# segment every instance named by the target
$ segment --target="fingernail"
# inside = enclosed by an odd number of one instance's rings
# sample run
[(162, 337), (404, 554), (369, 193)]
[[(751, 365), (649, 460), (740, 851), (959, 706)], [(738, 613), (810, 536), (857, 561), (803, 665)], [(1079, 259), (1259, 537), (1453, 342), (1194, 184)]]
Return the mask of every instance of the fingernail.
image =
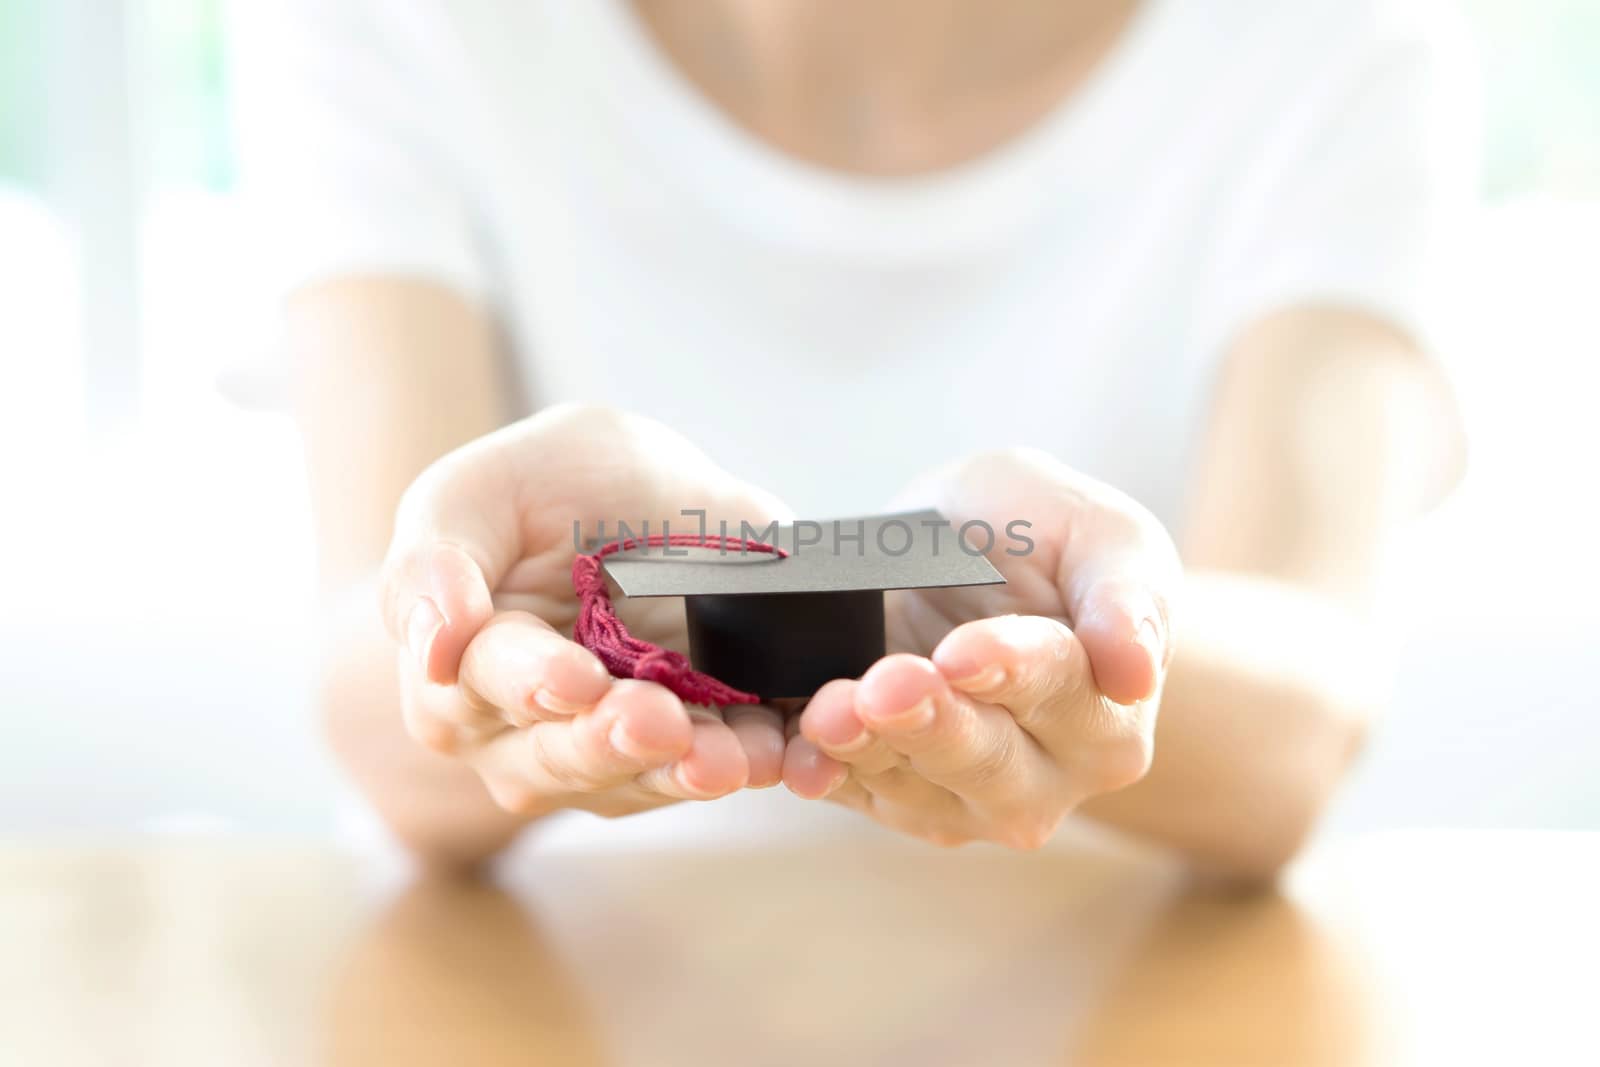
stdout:
[(672, 774), (679, 787), (691, 795), (701, 797), (712, 797), (716, 791), (704, 787), (692, 779), (685, 762), (681, 761), (673, 767)]
[(932, 724), (935, 716), (935, 709), (932, 696), (924, 698), (905, 710), (889, 715), (879, 715), (871, 716), (874, 723), (884, 728), (897, 732), (915, 732), (925, 729)]
[(619, 753), (631, 759), (642, 761), (647, 761), (657, 754), (650, 752), (647, 748), (631, 737), (626, 730), (624, 722), (618, 720), (610, 729), (607, 736), (610, 746)]
[(1147, 617), (1139, 623), (1134, 636), (1134, 642), (1142, 648), (1149, 657), (1154, 672), (1159, 673), (1164, 664), (1165, 644), (1161, 636), (1159, 626), (1153, 618)]
[(827, 742), (827, 751), (831, 754), (846, 756), (855, 754), (868, 746), (872, 739), (870, 733), (863, 729), (847, 742)]
[[(574, 716), (585, 710), (585, 706), (566, 701), (544, 688), (538, 688), (534, 694), (534, 699), (541, 707), (554, 714), (566, 717)], [(620, 728), (620, 722), (613, 729)]]
[(841, 717), (827, 724), (834, 728), (826, 731), (815, 727), (816, 735), (813, 740), (833, 751), (846, 753), (858, 750), (871, 741), (871, 735), (862, 725), (858, 717), (853, 712), (846, 717)]
[(948, 680), (951, 686), (968, 692), (979, 693), (991, 692), (1001, 687), (1006, 679), (1006, 672), (1004, 667), (998, 664), (992, 664), (964, 677)]
[(422, 596), (417, 602), (408, 616), (406, 627), (406, 638), (408, 650), (427, 674), (431, 644), (445, 624), (445, 618), (431, 599)]

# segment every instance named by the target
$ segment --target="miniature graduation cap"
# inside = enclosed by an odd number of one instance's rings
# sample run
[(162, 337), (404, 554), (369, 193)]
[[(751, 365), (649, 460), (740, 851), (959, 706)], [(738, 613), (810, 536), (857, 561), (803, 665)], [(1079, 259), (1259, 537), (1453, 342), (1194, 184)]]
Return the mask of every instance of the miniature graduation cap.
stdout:
[[(615, 676), (659, 681), (687, 702), (712, 705), (751, 704), (783, 697), (808, 697), (830, 679), (858, 677), (886, 653), (884, 595), (885, 590), (997, 584), (1005, 581), (986, 558), (964, 543), (955, 528), (935, 510), (866, 518), (804, 522), (778, 527), (770, 540), (682, 533), (617, 540), (573, 560), (573, 584), (581, 605), (574, 638), (594, 652)], [(689, 658), (631, 636), (614, 613), (605, 580), (607, 573), (627, 597), (683, 596), (690, 649)]]

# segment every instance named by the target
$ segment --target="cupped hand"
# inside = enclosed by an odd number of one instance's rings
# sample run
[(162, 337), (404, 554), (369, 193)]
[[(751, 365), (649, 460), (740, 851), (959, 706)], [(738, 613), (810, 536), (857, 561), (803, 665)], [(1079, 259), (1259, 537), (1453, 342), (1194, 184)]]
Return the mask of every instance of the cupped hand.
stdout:
[[(731, 477), (681, 437), (654, 421), (602, 408), (561, 405), (467, 444), (434, 464), (406, 491), (382, 575), (382, 609), (389, 632), (399, 645), (404, 722), (416, 741), (470, 764), (501, 807), (530, 816), (567, 806), (617, 816), (684, 799), (710, 799), (747, 786), (773, 785), (779, 780), (784, 743), (781, 715), (767, 707), (688, 708), (673, 694), (655, 683), (613, 679), (594, 655), (568, 638), (578, 609), (571, 585), (575, 522), (586, 538), (604, 521), (612, 537), (618, 523), (674, 521), (674, 530), (694, 531), (696, 521), (679, 517), (683, 508), (705, 509), (710, 522), (747, 520), (759, 527), (786, 513), (777, 501)], [(660, 600), (619, 605), (629, 629), (646, 640), (682, 651), (686, 645), (680, 601)]]
[[(1091, 796), (1127, 786), (1144, 775), (1152, 759), (1155, 718), (1173, 642), (1173, 615), (1182, 573), (1172, 541), (1154, 517), (1126, 496), (1034, 450), (982, 455), (928, 475), (895, 503), (936, 506), (957, 526), (981, 519), (995, 534), (987, 555), (1007, 580), (1007, 585), (897, 592), (887, 598), (891, 653), (858, 680), (832, 681), (815, 695), (791, 729), (783, 779), (801, 797), (827, 796), (903, 832), (945, 845), (985, 839), (1020, 848), (1039, 847), (1069, 812)], [(983, 527), (973, 526), (967, 539), (977, 549), (988, 547)]]

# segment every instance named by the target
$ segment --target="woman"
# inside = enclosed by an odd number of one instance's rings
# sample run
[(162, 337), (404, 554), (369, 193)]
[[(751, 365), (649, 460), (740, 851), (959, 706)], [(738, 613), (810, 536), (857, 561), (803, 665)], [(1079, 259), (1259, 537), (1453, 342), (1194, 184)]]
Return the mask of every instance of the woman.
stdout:
[[(327, 584), (362, 606), (330, 648), (324, 704), (333, 747), (394, 832), (427, 862), (471, 866), (559, 808), (617, 815), (779, 783), (926, 840), (1038, 846), (1073, 811), (1245, 876), (1269, 876), (1294, 854), (1343, 774), (1382, 695), (1369, 593), (1386, 538), (1454, 482), (1463, 451), (1451, 396), (1428, 348), (1427, 270), (1472, 179), (1448, 24), (1421, 3), (969, 0), (706, 0), (383, 5), (342, 0), (259, 6), (240, 27), (245, 161), (268, 196)], [(703, 508), (739, 519), (865, 513), (889, 501), (938, 504), (951, 518), (1030, 519), (1039, 552), (1004, 560), (1005, 591), (890, 598), (891, 654), (860, 679), (831, 682), (787, 730), (774, 708), (689, 709), (659, 685), (611, 679), (570, 633), (571, 522)], [(367, 619), (373, 581), (381, 585), (387, 634)], [(682, 623), (634, 620), (669, 644)]]

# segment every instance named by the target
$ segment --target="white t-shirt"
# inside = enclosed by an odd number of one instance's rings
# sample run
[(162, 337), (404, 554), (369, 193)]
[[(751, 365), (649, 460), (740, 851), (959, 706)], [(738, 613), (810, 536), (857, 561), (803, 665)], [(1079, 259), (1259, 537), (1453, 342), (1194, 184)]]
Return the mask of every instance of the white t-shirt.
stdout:
[[(661, 55), (623, 0), (275, 0), (238, 6), (234, 30), (240, 145), (274, 276), (285, 287), (348, 272), (390, 272), (439, 280), (490, 307), (507, 333), (526, 407), (580, 398), (646, 413), (682, 430), (727, 468), (778, 494), (800, 515), (821, 518), (875, 509), (920, 469), (981, 449), (1030, 443), (1128, 491), (1175, 528), (1213, 371), (1230, 338), (1259, 315), (1298, 301), (1332, 300), (1372, 310), (1427, 342), (1430, 260), (1475, 180), (1458, 28), (1434, 6), (1409, 0), (1150, 0), (1085, 88), (1022, 136), (979, 160), (928, 177), (852, 177), (801, 163), (757, 141), (718, 111)], [(756, 833), (785, 811), (836, 833), (865, 823), (829, 806), (801, 805), (779, 790), (664, 810), (607, 827), (606, 841)], [(584, 835), (573, 819), (544, 833)]]
[(661, 53), (623, 0), (277, 0), (239, 6), (235, 27), (241, 149), (275, 277), (287, 286), (343, 272), (394, 272), (436, 279), (481, 300), (503, 320), (527, 406), (583, 398), (646, 413), (679, 428), (727, 468), (780, 495), (802, 516), (827, 517), (877, 508), (919, 469), (987, 447), (1030, 443), (1127, 490), (1175, 527), (1212, 372), (1230, 337), (1257, 316), (1297, 300), (1335, 300), (1370, 309), (1425, 337), (1429, 255), (1475, 181), (1456, 25), (1432, 5), (1405, 0), (1149, 0), (1085, 89), (1022, 136), (981, 159), (928, 177), (853, 177), (797, 161), (751, 137), (700, 95)]

